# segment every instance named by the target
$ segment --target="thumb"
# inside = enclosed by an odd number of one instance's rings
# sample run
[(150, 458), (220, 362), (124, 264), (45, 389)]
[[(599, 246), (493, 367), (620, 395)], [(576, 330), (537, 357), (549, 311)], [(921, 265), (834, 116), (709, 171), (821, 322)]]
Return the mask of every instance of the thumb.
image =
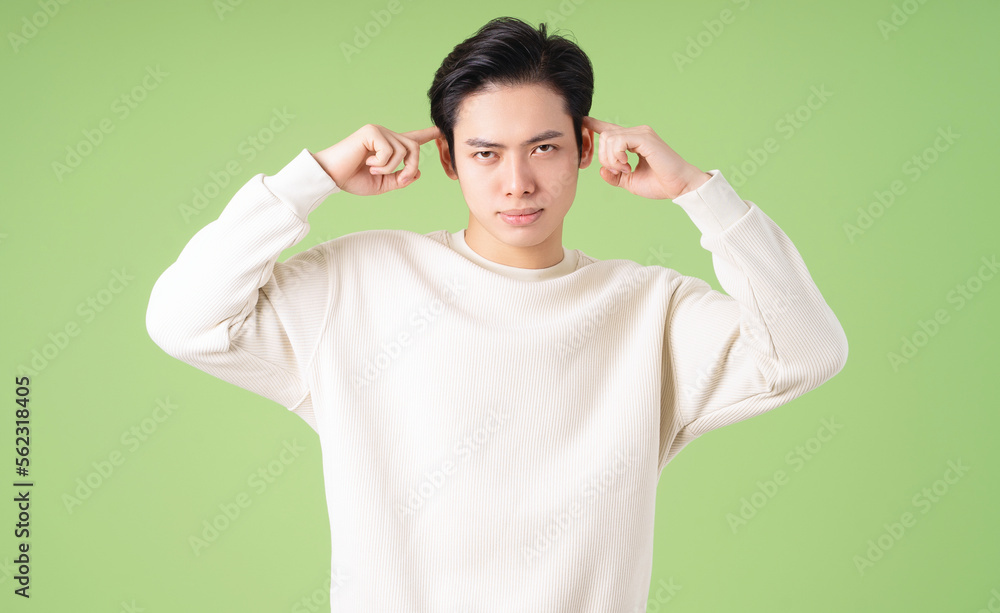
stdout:
[(620, 187), (622, 179), (624, 178), (622, 174), (615, 175), (608, 167), (600, 166), (599, 172), (602, 178), (608, 183), (616, 187)]
[(415, 172), (414, 176), (408, 181), (400, 179), (400, 175), (405, 169), (405, 168), (390, 175), (386, 176), (386, 180), (391, 182), (386, 188), (385, 191), (389, 191), (409, 186), (421, 176), (421, 173), (419, 169)]

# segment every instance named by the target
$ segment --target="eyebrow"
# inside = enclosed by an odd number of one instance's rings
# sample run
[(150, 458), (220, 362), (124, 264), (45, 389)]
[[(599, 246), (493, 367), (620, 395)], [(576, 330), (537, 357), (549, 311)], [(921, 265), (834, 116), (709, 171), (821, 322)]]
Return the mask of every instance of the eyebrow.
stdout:
[[(557, 130), (550, 129), (540, 133), (528, 139), (521, 143), (522, 147), (534, 144), (541, 141), (551, 139), (562, 137), (563, 133)], [(465, 143), (471, 147), (475, 147), (499, 149), (506, 149), (505, 145), (487, 140), (487, 139), (476, 137), (467, 139)]]

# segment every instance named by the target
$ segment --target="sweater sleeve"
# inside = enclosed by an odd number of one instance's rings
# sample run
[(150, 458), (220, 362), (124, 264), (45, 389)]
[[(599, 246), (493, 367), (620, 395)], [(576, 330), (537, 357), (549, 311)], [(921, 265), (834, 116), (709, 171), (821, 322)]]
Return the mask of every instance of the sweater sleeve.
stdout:
[(316, 428), (309, 391), (303, 373), (312, 356), (330, 304), (332, 286), (325, 252), (316, 247), (299, 253), (280, 263), (276, 261), (281, 252), (302, 240), (309, 232), (308, 215), (329, 195), (340, 190), (306, 148), (274, 176), (256, 175), (239, 189), (217, 219), (198, 231), (153, 285), (146, 313), (146, 328), (152, 340), (168, 354), (214, 376), (272, 400), (293, 411)]
[(788, 402), (827, 381), (843, 368), (849, 351), (845, 332), (813, 281), (802, 258), (786, 234), (754, 203), (740, 198), (718, 169), (709, 171), (711, 178), (698, 188), (675, 198), (702, 233), (700, 245), (711, 252), (717, 277), (726, 294), (714, 290), (704, 281), (695, 277), (677, 276), (669, 299), (663, 357), (664, 390), (661, 408), (665, 424), (672, 424), (673, 438), (662, 438), (660, 470), (686, 443), (706, 432), (750, 418)]

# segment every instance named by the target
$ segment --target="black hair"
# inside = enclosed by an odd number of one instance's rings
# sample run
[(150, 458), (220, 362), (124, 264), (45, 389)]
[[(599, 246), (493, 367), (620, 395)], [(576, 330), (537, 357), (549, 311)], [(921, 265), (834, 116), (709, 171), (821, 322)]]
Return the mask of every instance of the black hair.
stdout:
[(590, 112), (594, 86), (593, 68), (588, 57), (576, 43), (561, 36), (547, 34), (545, 22), (536, 29), (518, 18), (505, 16), (492, 19), (473, 35), (454, 47), (438, 69), (428, 93), (431, 119), (446, 138), (451, 156), (451, 166), (455, 171), (454, 127), (459, 106), (466, 96), (479, 93), (493, 86), (546, 85), (563, 98), (565, 111), (572, 117), (578, 152), (578, 161), (582, 156), (582, 119)]

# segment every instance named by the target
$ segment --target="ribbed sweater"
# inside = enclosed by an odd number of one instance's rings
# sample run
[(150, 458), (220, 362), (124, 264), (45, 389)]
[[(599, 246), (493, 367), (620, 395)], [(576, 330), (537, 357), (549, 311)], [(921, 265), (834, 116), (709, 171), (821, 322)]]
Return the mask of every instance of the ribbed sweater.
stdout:
[(203, 371), (274, 401), (305, 419), (318, 434), (331, 532), (332, 612), (644, 612), (651, 580), (656, 489), (663, 468), (685, 445), (706, 432), (773, 410), (823, 383), (843, 368), (848, 352), (847, 337), (790, 239), (755, 203), (741, 199), (717, 168), (703, 185), (674, 199), (698, 228), (724, 292), (669, 268), (621, 259), (599, 260), (564, 247), (564, 259), (548, 269), (530, 270), (496, 264), (473, 252), (458, 233), (367, 230), (336, 237), (278, 262), (279, 254), (308, 235), (308, 215), (339, 188), (305, 148), (275, 175), (257, 174), (238, 190), (218, 218), (198, 231), (153, 286), (145, 321), (152, 340), (168, 354)]

